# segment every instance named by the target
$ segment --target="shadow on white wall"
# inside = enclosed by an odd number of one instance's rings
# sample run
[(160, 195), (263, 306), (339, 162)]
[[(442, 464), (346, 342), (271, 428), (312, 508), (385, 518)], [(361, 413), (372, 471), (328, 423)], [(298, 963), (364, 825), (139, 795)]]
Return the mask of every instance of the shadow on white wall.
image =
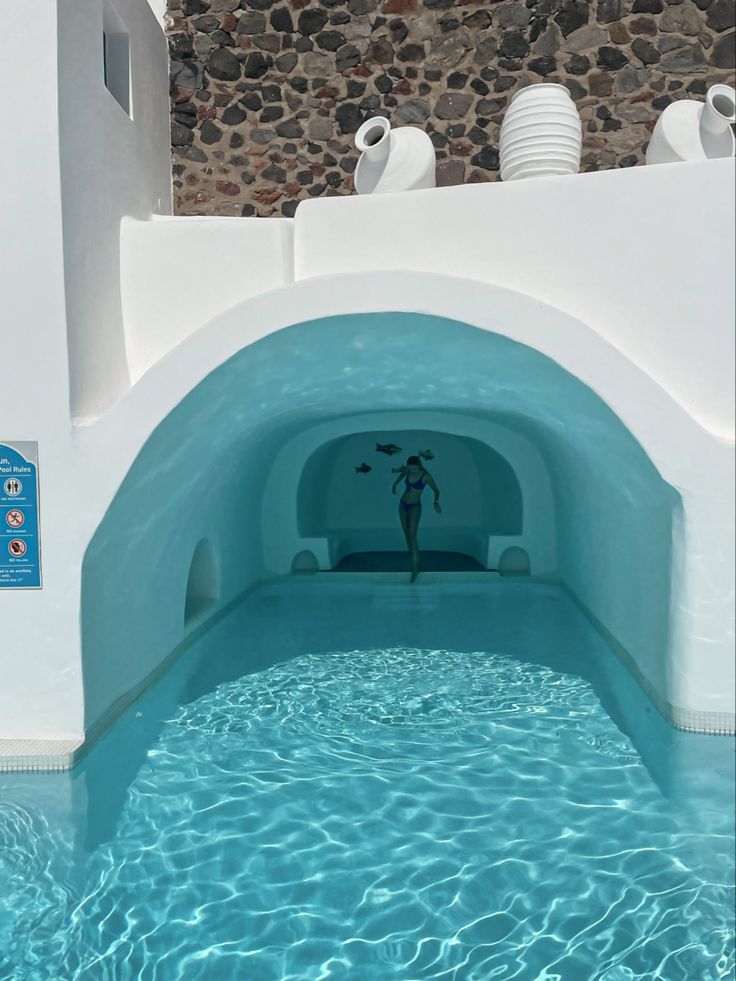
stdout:
[(218, 566), (214, 549), (211, 542), (207, 539), (202, 539), (195, 548), (189, 572), (185, 601), (184, 620), (186, 625), (199, 618), (218, 603), (220, 596), (220, 587)]

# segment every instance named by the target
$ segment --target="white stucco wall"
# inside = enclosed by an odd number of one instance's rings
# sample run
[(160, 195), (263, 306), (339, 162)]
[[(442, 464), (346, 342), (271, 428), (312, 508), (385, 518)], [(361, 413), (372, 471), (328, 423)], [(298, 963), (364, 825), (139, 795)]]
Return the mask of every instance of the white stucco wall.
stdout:
[[(646, 372), (710, 432), (726, 441), (734, 439), (734, 291), (729, 287), (736, 258), (733, 224), (736, 172), (733, 159), (617, 170), (538, 180), (453, 187), (398, 194), (328, 198), (301, 203), (293, 220), (294, 238), (293, 267), (257, 226), (252, 233), (259, 263), (269, 249), (273, 268), (298, 281), (323, 276), (397, 269), (460, 276), (469, 280), (503, 285), (567, 311), (589, 325)], [(152, 281), (138, 305), (146, 308), (160, 304), (167, 309), (167, 334), (172, 344), (191, 333), (188, 299), (172, 282)], [(136, 246), (151, 236), (145, 253), (152, 263), (166, 261), (154, 224), (136, 230)], [(216, 249), (200, 268), (203, 279), (213, 281), (218, 277)], [(232, 304), (237, 291), (229, 282), (225, 301), (209, 310), (213, 315)], [(248, 275), (243, 278), (241, 300), (253, 295)], [(590, 218), (595, 214), (605, 214), (605, 227)], [(140, 332), (137, 316), (127, 329)], [(687, 272), (683, 274), (682, 249), (687, 253)], [(400, 236), (385, 233), (394, 226), (402, 229)], [(222, 222), (224, 242), (228, 219), (209, 219)], [(625, 202), (625, 206), (610, 207), (611, 200)], [(551, 242), (550, 229), (560, 229)]]
[[(0, 63), (0, 86), (6, 94), (14, 92), (22, 79), (22, 104), (34, 106), (34, 112), (18, 112), (13, 119), (13, 137), (0, 154), (0, 184), (5, 192), (0, 214), (0, 239), (4, 246), (0, 266), (0, 340), (3, 352), (0, 388), (0, 440), (31, 440), (39, 443), (40, 508), (44, 586), (43, 590), (0, 590), (0, 672), (0, 739), (6, 732), (29, 731), (22, 722), (23, 712), (30, 710), (37, 736), (78, 737), (82, 703), (80, 660), (72, 652), (78, 645), (78, 586), (64, 538), (50, 532), (75, 521), (73, 506), (67, 495), (62, 476), (73, 460), (71, 446), (60, 179), (58, 153), (59, 128), (52, 82), (57, 72), (57, 5), (47, 0), (34, 6), (33, 16), (4, 16), (2, 33), (4, 53)], [(33, 51), (35, 70), (28, 71), (28, 52)]]
[[(679, 710), (683, 725), (697, 711), (726, 716), (731, 710), (731, 604), (732, 570), (726, 558), (732, 531), (731, 517), (721, 507), (713, 488), (723, 487), (725, 503), (731, 488), (729, 449), (711, 438), (639, 370), (582, 324), (517, 293), (460, 281), (409, 274), (373, 274), (366, 277), (342, 277), (294, 285), (249, 301), (242, 309), (232, 308), (207, 330), (199, 332), (141, 379), (134, 391), (97, 426), (83, 432), (89, 453), (96, 462), (95, 480), (99, 482), (98, 500), (109, 500), (125, 470), (120, 461), (133, 458), (149, 432), (151, 419), (163, 419), (187, 391), (225, 359), (275, 329), (318, 314), (354, 313), (356, 305), (374, 309), (377, 295), (388, 309), (427, 307), (442, 316), (461, 314), (465, 321), (547, 351), (565, 368), (604, 397), (645, 448), (662, 474), (689, 502), (707, 498), (715, 510), (707, 527), (718, 530), (720, 543), (691, 551), (690, 541), (706, 542), (702, 521), (686, 519), (683, 591), (677, 583), (669, 601), (673, 635), (673, 662), (668, 666), (645, 641), (648, 628), (662, 641), (662, 600), (649, 604), (659, 612), (649, 621), (631, 616), (631, 605), (648, 599), (639, 579), (628, 574), (628, 563), (637, 569), (661, 558), (659, 545), (652, 553), (636, 551), (641, 534), (657, 530), (645, 508), (634, 522), (619, 522), (622, 515), (636, 513), (637, 487), (628, 480), (614, 480), (626, 468), (592, 475), (571, 460), (582, 479), (561, 491), (574, 503), (567, 513), (574, 518), (582, 489), (589, 517), (589, 530), (579, 537), (584, 560), (579, 581), (571, 580), (571, 588), (582, 585), (580, 598), (596, 617), (607, 617), (609, 632), (625, 637), (643, 656), (638, 669), (663, 699)], [(209, 419), (230, 426), (251, 418), (243, 404), (227, 409), (228, 394), (217, 385), (207, 405)], [(328, 404), (334, 412), (334, 371), (319, 381), (325, 355), (317, 348), (307, 358), (309, 369), (298, 376), (329, 396)], [(280, 397), (258, 401), (259, 411), (274, 411), (274, 423), (293, 410), (293, 386), (285, 380)], [(600, 575), (601, 528), (617, 545), (619, 560)], [(585, 447), (586, 413), (577, 412), (567, 423), (559, 418), (560, 433), (579, 430)], [(259, 484), (264, 460), (254, 456), (248, 466), (252, 488)], [(300, 426), (319, 411), (319, 404), (311, 400), (299, 409)], [(194, 478), (191, 466), (206, 466), (198, 453), (186, 456), (194, 461), (179, 479), (186, 484)], [(348, 389), (362, 406), (369, 397), (365, 385)], [(666, 577), (652, 575), (644, 581), (657, 586), (666, 584)], [(278, 362), (264, 368), (269, 379), (281, 369)], [(448, 376), (452, 391), (464, 391), (453, 374)], [(605, 481), (614, 479), (610, 507)], [(215, 448), (221, 439), (212, 427), (210, 441)], [(526, 398), (522, 384), (508, 389)], [(354, 403), (337, 402), (345, 415)], [(541, 446), (555, 445), (542, 433)], [(250, 392), (250, 385), (241, 383), (236, 391)], [(601, 441), (591, 432), (593, 450)], [(244, 506), (251, 509), (254, 498), (249, 495)], [(292, 345), (298, 335), (287, 332)], [(167, 496), (167, 514), (174, 497)], [(606, 588), (615, 579), (616, 590)], [(90, 530), (96, 519), (89, 514)], [(554, 413), (554, 400), (546, 409)]]
[[(451, 316), (548, 351), (567, 370), (600, 393), (635, 434), (666, 478), (683, 492), (685, 501), (707, 500), (714, 508), (706, 524), (687, 515), (682, 570), (684, 590), (672, 597), (671, 617), (680, 635), (672, 665), (641, 663), (639, 668), (665, 701), (688, 712), (729, 713), (730, 621), (729, 516), (717, 510), (713, 487), (729, 488), (730, 452), (716, 443), (638, 369), (581, 323), (520, 294), (458, 280), (399, 273), (315, 280), (265, 294), (227, 312), (205, 330), (199, 331), (141, 378), (133, 390), (98, 423), (77, 432), (74, 473), (85, 477), (85, 506), (72, 525), (60, 523), (54, 531), (67, 550), (70, 575), (137, 454), (155, 428), (200, 381), (244, 347), (288, 325), (335, 312), (355, 313), (356, 305), (375, 309), (377, 295), (388, 310), (426, 308), (442, 316)], [(115, 573), (90, 575), (94, 630), (91, 659), (85, 659), (88, 724), (126, 689), (148, 673), (184, 635), (182, 608), (192, 551), (201, 537), (243, 544), (229, 550), (232, 573), (223, 575), (223, 603), (256, 580), (266, 569), (258, 532), (262, 483), (269, 471), (265, 448), (274, 443), (273, 426), (286, 426), (279, 439), (290, 439), (288, 416), (295, 411), (300, 428), (326, 411), (348, 414), (375, 402), (369, 387), (328, 366), (320, 349), (297, 341), (299, 333), (285, 332), (289, 354), (255, 367), (253, 378), (269, 382), (268, 397), (260, 397), (250, 381), (204, 388), (188, 405), (179, 425), (174, 414), (164, 430), (167, 441), (124, 492), (117, 545), (106, 550)], [(292, 384), (272, 385), (298, 348), (306, 359), (298, 376), (298, 386), (306, 385), (307, 403), (294, 403)], [(5, 724), (28, 735), (41, 723), (33, 706), (20, 712), (14, 699), (4, 714)], [(205, 525), (199, 491), (204, 476), (225, 488)], [(623, 563), (617, 573), (628, 587), (612, 603), (627, 618), (626, 602), (643, 598)], [(42, 662), (26, 668), (26, 677), (44, 693), (37, 704), (48, 705), (53, 698)], [(241, 446), (247, 483), (237, 475), (231, 441), (240, 426), (250, 443)], [(444, 364), (432, 371), (432, 388), (441, 374), (462, 399), (462, 379)], [(69, 631), (64, 648), (70, 672), (79, 666), (78, 638)], [(622, 503), (635, 508), (636, 498), (625, 481), (616, 490)], [(335, 378), (346, 378), (350, 397), (335, 400)], [(505, 383), (502, 390), (524, 400), (526, 385)], [(589, 514), (597, 521), (596, 482), (591, 481)], [(388, 387), (394, 408), (403, 403), (403, 387)], [(608, 629), (616, 633), (609, 603), (592, 611), (609, 617)], [(95, 553), (105, 555), (105, 532), (95, 545)], [(244, 402), (245, 394), (256, 399), (257, 415)], [(560, 432), (580, 428), (559, 418)], [(716, 531), (720, 537), (716, 548), (705, 539)], [(608, 534), (619, 534), (614, 511)], [(596, 583), (596, 566), (583, 571)], [(589, 552), (592, 559), (605, 554), (597, 547)], [(269, 424), (258, 436), (258, 418)], [(12, 622), (12, 630), (24, 630), (22, 621)], [(56, 708), (52, 714), (57, 724), (64, 720)], [(62, 598), (58, 585), (48, 598)], [(691, 550), (691, 539), (705, 546)], [(636, 545), (636, 523), (630, 540)], [(400, 326), (391, 335), (402, 338)]]
[[(132, 120), (104, 88), (101, 58), (102, 0), (58, 0), (40, 0), (31, 23), (5, 25), (7, 92), (14, 92), (19, 78), (43, 112), (17, 124), (17, 153), (0, 159), (4, 184), (19, 191), (3, 215), (11, 248), (0, 273), (6, 315), (1, 326), (3, 348), (22, 360), (4, 380), (0, 405), (0, 438), (39, 441), (44, 588), (35, 592), (0, 591), (3, 633), (0, 737), (77, 737), (186, 636), (182, 613), (190, 560), (199, 539), (210, 538), (220, 563), (223, 603), (270, 571), (279, 536), (259, 521), (270, 471), (282, 447), (323, 423), (350, 414), (407, 409), (400, 379), (390, 389), (340, 375), (340, 399), (319, 354), (287, 330), (280, 360), (268, 361), (256, 342), (304, 321), (365, 314), (428, 313), (522, 344), (559, 365), (609, 407), (643, 449), (641, 468), (606, 468), (602, 443), (583, 413), (566, 418), (552, 398), (542, 410), (522, 376), (503, 398), (520, 399), (513, 421), (494, 419), (531, 444), (549, 478), (555, 509), (557, 567), (568, 587), (631, 656), (634, 666), (675, 720), (685, 725), (733, 724), (733, 161), (715, 161), (356, 199), (327, 199), (301, 204), (294, 221), (235, 224), (226, 219), (208, 219), (200, 274), (210, 298), (197, 309), (169, 275), (150, 275), (150, 269), (174, 270), (176, 244), (200, 242), (193, 225), (140, 221), (171, 209), (165, 43), (153, 12), (140, 0), (114, 0), (132, 42)], [(651, 558), (659, 568), (668, 527), (650, 475), (656, 470), (671, 488), (673, 577), (668, 596), (642, 593), (635, 575)], [(199, 384), (251, 345), (255, 368), (247, 385)], [(454, 375), (437, 370), (424, 409), (447, 411), (436, 386), (447, 385), (458, 412), (467, 412), (460, 366)], [(82, 601), (82, 560), (94, 537), (87, 559), (101, 556), (111, 575), (94, 577)], [(210, 517), (198, 495), (203, 473), (212, 475), (214, 508)], [(296, 357), (303, 367), (293, 386), (277, 384), (280, 371)], [(146, 257), (148, 273), (129, 256), (120, 266), (121, 239)], [(22, 57), (30, 44), (43, 70), (28, 78)], [(621, 561), (600, 565), (610, 541), (616, 541)], [(81, 650), (80, 610), (93, 642)], [(657, 655), (665, 618), (669, 655)], [(271, 383), (259, 401), (246, 402), (265, 380)], [(475, 391), (496, 399), (497, 382)], [(57, 77), (59, 118), (50, 92)], [(590, 219), (605, 213), (604, 233)], [(355, 346), (343, 368), (362, 356)], [(291, 396), (306, 385), (296, 409)]]
[(59, 0), (58, 68), (60, 153), (72, 413), (79, 418), (95, 417), (116, 401), (129, 386), (130, 376), (127, 363), (120, 293), (120, 223), (124, 216), (142, 218), (171, 213), (171, 186), (167, 47), (163, 32), (148, 4), (140, 0), (114, 0), (113, 8), (129, 33), (131, 112), (129, 116), (104, 85), (102, 40), (104, 0)]
[[(288, 573), (295, 552), (317, 543), (299, 536), (300, 485), (315, 451), (337, 441), (347, 453), (362, 434), (427, 424), (440, 434), (435, 472), (439, 481), (443, 459), (460, 472), (441, 478), (446, 494), (444, 516), (431, 516), (421, 534), (425, 545), (468, 551), (483, 533), (480, 491), (465, 494), (460, 478), (472, 476), (471, 461), (462, 456), (468, 432), (514, 462), (527, 506), (529, 525), (516, 540), (529, 550), (534, 573), (555, 575), (555, 526), (564, 526), (566, 541), (557, 534), (557, 548), (568, 558), (568, 585), (628, 651), (652, 690), (669, 693), (666, 665), (672, 509), (676, 498), (623, 426), (596, 396), (549, 360), (498, 335), (446, 320), (409, 315), (383, 314), (321, 319), (273, 334), (241, 350), (210, 375), (167, 416), (146, 444), (97, 531), (85, 558), (82, 613), (86, 725), (94, 725), (109, 704), (142, 679), (185, 637), (184, 612), (187, 573), (197, 543), (205, 537), (212, 543), (220, 566), (224, 604), (269, 573)], [(345, 457), (340, 453), (323, 485), (327, 517), (352, 526), (337, 531), (338, 553), (373, 544), (377, 535), (397, 531), (396, 504), (387, 492), (353, 500), (346, 491)], [(531, 308), (512, 294), (508, 320), (519, 326)], [(121, 446), (109, 430), (103, 447), (91, 429), (92, 445), (112, 459)], [(225, 315), (232, 326), (249, 323), (249, 304)], [(153, 379), (179, 358), (172, 356), (141, 380), (141, 395)], [(340, 512), (331, 494), (340, 484), (348, 507)], [(653, 570), (647, 577), (627, 575), (627, 565)], [(382, 525), (361, 531), (359, 524), (367, 508), (367, 522)], [(355, 414), (364, 403), (383, 411)], [(271, 294), (283, 309), (288, 293)], [(485, 296), (499, 304), (504, 295), (497, 292)], [(420, 432), (402, 429), (409, 439)]]
[[(176, 345), (223, 310), (253, 296), (293, 281), (293, 223), (287, 219), (214, 218), (210, 217), (161, 217), (150, 221), (124, 219), (121, 226), (120, 245), (120, 282), (128, 369), (132, 383)], [(203, 273), (201, 288), (182, 288), (182, 279), (193, 265)]]
[[(299, 206), (295, 220), (295, 278), (300, 279), (351, 272), (399, 269), (449, 274), (515, 289), (573, 314), (628, 356), (687, 409), (699, 423), (721, 438), (734, 438), (734, 292), (730, 285), (736, 260), (733, 229), (735, 178), (733, 159), (700, 163), (663, 165), (489, 185), (477, 184), (407, 193), (307, 201)], [(350, 248), (335, 249), (339, 241), (350, 241)]]
[(167, 0), (148, 0), (151, 8), (158, 21), (163, 25), (167, 8)]

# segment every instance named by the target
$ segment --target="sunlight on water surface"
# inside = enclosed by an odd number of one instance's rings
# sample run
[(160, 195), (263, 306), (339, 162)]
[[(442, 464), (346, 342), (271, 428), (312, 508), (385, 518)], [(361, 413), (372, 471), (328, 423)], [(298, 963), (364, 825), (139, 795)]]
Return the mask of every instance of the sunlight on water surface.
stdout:
[(610, 719), (589, 681), (556, 667), (486, 651), (387, 646), (352, 650), (313, 650), (217, 684), (192, 699), (169, 705), (123, 797), (113, 836), (87, 851), (49, 827), (28, 790), (0, 806), (0, 977), (18, 979), (290, 979), (398, 979), (560, 979), (564, 981), (732, 978), (733, 974), (732, 815), (726, 806), (682, 807), (664, 797), (631, 741)]

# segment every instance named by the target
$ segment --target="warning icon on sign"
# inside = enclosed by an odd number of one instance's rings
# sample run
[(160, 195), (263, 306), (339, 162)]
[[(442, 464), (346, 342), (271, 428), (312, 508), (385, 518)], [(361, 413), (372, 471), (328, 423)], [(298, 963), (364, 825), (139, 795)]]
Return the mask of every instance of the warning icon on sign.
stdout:
[(4, 492), (7, 496), (14, 497), (19, 496), (23, 488), (22, 482), (16, 478), (11, 478), (6, 480), (3, 486)]
[(27, 547), (25, 542), (21, 539), (13, 539), (8, 546), (8, 550), (11, 555), (15, 557), (21, 557), (25, 555)]
[(23, 512), (17, 509), (11, 509), (6, 514), (6, 522), (9, 527), (14, 528), (19, 528), (23, 525), (25, 520)]

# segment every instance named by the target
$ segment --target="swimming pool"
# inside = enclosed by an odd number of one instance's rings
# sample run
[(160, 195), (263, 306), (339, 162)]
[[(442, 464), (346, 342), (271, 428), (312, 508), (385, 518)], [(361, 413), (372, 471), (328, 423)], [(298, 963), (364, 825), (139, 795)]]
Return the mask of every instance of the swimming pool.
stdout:
[(677, 732), (663, 721), (567, 596), (553, 586), (530, 582), (394, 584), (342, 582), (315, 577), (264, 586), (196, 642), (70, 774), (0, 774), (0, 977), (16, 979), (371, 979), (661, 979), (730, 978), (734, 969), (733, 739)]

